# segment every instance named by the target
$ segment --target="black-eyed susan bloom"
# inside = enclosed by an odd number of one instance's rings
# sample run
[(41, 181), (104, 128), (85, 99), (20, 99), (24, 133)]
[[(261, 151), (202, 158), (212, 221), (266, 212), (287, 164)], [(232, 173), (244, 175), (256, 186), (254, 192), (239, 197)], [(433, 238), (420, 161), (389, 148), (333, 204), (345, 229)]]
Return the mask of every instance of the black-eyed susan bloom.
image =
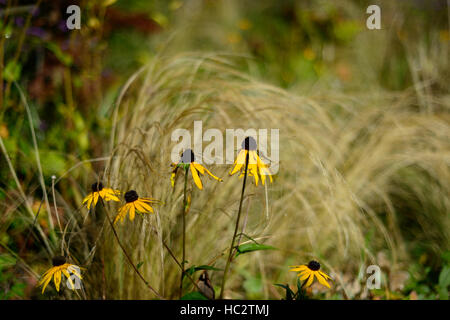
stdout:
[(105, 201), (115, 201), (119, 202), (121, 200), (117, 197), (120, 195), (120, 191), (109, 188), (105, 188), (102, 183), (103, 182), (96, 182), (92, 184), (92, 192), (87, 195), (84, 199), (82, 203), (86, 205), (89, 210), (91, 206), (95, 207), (99, 199), (100, 198), (104, 200)]
[(181, 156), (180, 162), (176, 164), (173, 164), (174, 168), (171, 175), (171, 183), (173, 188), (175, 182), (175, 178), (178, 168), (182, 167), (186, 169), (190, 169), (194, 182), (201, 191), (203, 188), (202, 182), (199, 176), (199, 172), (202, 176), (206, 172), (213, 178), (219, 181), (223, 181), (222, 179), (214, 175), (206, 168), (197, 162), (195, 160), (194, 152), (190, 149), (186, 149)]
[(65, 257), (61, 256), (55, 256), (52, 260), (53, 267), (46, 271), (42, 276), (40, 281), (38, 285), (41, 286), (42, 284), (42, 294), (43, 294), (47, 286), (53, 277), (53, 280), (57, 291), (59, 292), (61, 281), (63, 277), (61, 276), (63, 275), (67, 278), (70, 285), (70, 289), (74, 290), (75, 286), (72, 280), (71, 275), (76, 276), (80, 281), (82, 278), (80, 272), (81, 268), (73, 264), (67, 263)]
[(260, 178), (263, 185), (265, 184), (266, 176), (268, 176), (271, 182), (273, 181), (272, 176), (267, 164), (262, 161), (258, 153), (257, 149), (257, 145), (255, 139), (251, 137), (246, 137), (242, 143), (242, 147), (238, 154), (233, 167), (229, 173), (231, 176), (237, 172), (241, 172), (241, 178), (244, 174), (246, 162), (248, 160), (248, 167), (247, 171), (249, 176), (253, 176), (255, 180), (255, 184), (258, 185), (259, 179)]
[(306, 265), (292, 266), (290, 271), (299, 272), (297, 277), (300, 277), (300, 281), (307, 281), (303, 286), (308, 287), (313, 283), (315, 276), (320, 284), (330, 288), (330, 284), (326, 281), (331, 279), (329, 276), (320, 270), (321, 266), (319, 262), (312, 260)]
[(150, 203), (159, 203), (159, 200), (154, 199), (145, 197), (140, 198), (135, 190), (131, 190), (126, 192), (124, 196), (126, 204), (121, 207), (114, 221), (114, 224), (119, 221), (123, 222), (123, 221), (129, 212), (129, 217), (132, 222), (135, 217), (135, 212), (144, 213), (155, 213)]

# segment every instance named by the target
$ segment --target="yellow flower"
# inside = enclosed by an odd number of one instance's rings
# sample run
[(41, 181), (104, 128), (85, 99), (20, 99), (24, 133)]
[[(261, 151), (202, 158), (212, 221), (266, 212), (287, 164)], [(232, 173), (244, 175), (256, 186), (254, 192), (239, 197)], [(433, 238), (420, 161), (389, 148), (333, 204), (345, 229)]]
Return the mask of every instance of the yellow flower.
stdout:
[(307, 265), (291, 266), (291, 271), (299, 272), (298, 275), (300, 277), (300, 281), (303, 281), (307, 279), (305, 287), (309, 287), (313, 282), (315, 276), (321, 285), (331, 288), (327, 280), (331, 279), (329, 276), (320, 270), (320, 263), (316, 261), (312, 260)]
[(223, 181), (222, 179), (214, 175), (207, 169), (199, 163), (195, 162), (195, 158), (194, 154), (191, 149), (187, 149), (182, 153), (180, 163), (171, 165), (175, 167), (171, 175), (171, 183), (173, 188), (175, 183), (175, 178), (178, 168), (183, 167), (189, 166), (194, 182), (201, 191), (203, 188), (202, 182), (200, 178), (198, 173), (204, 175), (205, 172), (209, 174), (213, 178), (219, 181)]
[(160, 201), (155, 199), (149, 198), (140, 198), (135, 190), (131, 190), (126, 192), (124, 196), (125, 198), (126, 204), (120, 208), (118, 214), (114, 221), (114, 225), (120, 219), (121, 223), (129, 212), (129, 217), (132, 222), (135, 217), (135, 212), (146, 213), (154, 213), (154, 211), (150, 204), (159, 202)]
[(57, 256), (52, 259), (53, 267), (51, 268), (43, 274), (41, 279), (38, 285), (41, 286), (43, 284), (42, 293), (43, 294), (47, 286), (53, 277), (55, 286), (57, 291), (59, 292), (62, 274), (67, 278), (71, 289), (74, 291), (75, 287), (70, 274), (72, 274), (77, 277), (81, 280), (82, 278), (79, 272), (81, 268), (73, 264), (67, 263), (65, 257), (61, 256)]
[(249, 176), (254, 176), (255, 184), (258, 185), (259, 177), (260, 177), (263, 185), (265, 184), (266, 176), (270, 176), (269, 177), (271, 183), (273, 181), (272, 176), (267, 164), (264, 163), (259, 156), (257, 149), (257, 145), (255, 139), (251, 137), (246, 137), (242, 143), (242, 148), (238, 154), (233, 167), (229, 174), (232, 175), (239, 171), (241, 172), (240, 178), (244, 175), (246, 161), (248, 161), (248, 167), (247, 171)]
[(118, 190), (114, 190), (110, 188), (104, 188), (102, 182), (95, 182), (92, 186), (92, 192), (86, 196), (83, 200), (83, 204), (87, 203), (87, 208), (90, 209), (91, 205), (95, 207), (97, 203), (99, 198), (101, 198), (106, 201), (120, 201), (118, 197), (120, 195), (120, 191)]

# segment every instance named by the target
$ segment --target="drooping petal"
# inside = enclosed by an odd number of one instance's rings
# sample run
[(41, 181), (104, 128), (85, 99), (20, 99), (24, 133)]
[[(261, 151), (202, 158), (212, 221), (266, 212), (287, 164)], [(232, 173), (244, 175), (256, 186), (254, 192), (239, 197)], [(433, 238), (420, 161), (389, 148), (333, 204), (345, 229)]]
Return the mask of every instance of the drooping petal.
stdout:
[(327, 280), (332, 278), (330, 277), (326, 274), (320, 270), (318, 272)]
[(194, 162), (192, 162), (195, 168), (203, 175), (206, 168), (201, 165), (201, 164)]
[(76, 289), (75, 288), (75, 287), (68, 271), (66, 270), (68, 269), (62, 269), (63, 274), (65, 275), (68, 280), (69, 283), (72, 290)]
[(100, 190), (100, 196), (106, 201), (115, 201), (119, 202), (121, 200), (116, 196), (120, 195), (120, 191), (111, 189), (109, 188), (103, 188), (101, 192)]
[(93, 195), (93, 206), (95, 207), (98, 201), (99, 197), (99, 192), (95, 192)]
[(136, 208), (134, 203), (132, 203), (131, 207), (130, 205), (129, 213), (129, 217), (131, 221), (133, 221), (135, 217), (135, 210)]
[(154, 213), (153, 208), (149, 205), (140, 199), (138, 199), (135, 203), (137, 210), (143, 213), (147, 213), (149, 212)]
[[(48, 273), (44, 278), (43, 276), (43, 278), (39, 284), (40, 285), (42, 285), (43, 283), (42, 294), (43, 294), (47, 286), (51, 280), (53, 275), (53, 272)], [(52, 270), (51, 268), (50, 270)]]
[(306, 271), (303, 272), (305, 273), (300, 273), (298, 276), (300, 277), (300, 281), (302, 281), (306, 279), (310, 276), (311, 276), (311, 272), (308, 270)]
[(250, 151), (249, 152), (249, 166), (250, 164), (253, 165), (258, 165), (257, 157), (258, 157), (256, 150), (252, 150)]
[(175, 183), (176, 173), (179, 167), (178, 168), (178, 164), (172, 163), (172, 165), (170, 166), (174, 167), (174, 168), (171, 174), (171, 186), (174, 187)]
[(196, 169), (193, 163), (190, 163), (190, 169), (195, 183), (200, 190), (202, 190), (203, 189), (201, 180), (200, 179)]
[(68, 272), (69, 271), (76, 276), (81, 280), (82, 278), (81, 274), (80, 273), (79, 274), (77, 269), (85, 269), (74, 265), (69, 265), (67, 268)]
[(88, 201), (90, 201), (88, 200), (92, 197), (92, 193), (89, 194), (83, 199), (82, 204), (84, 204)]
[(289, 268), (293, 268), (289, 271), (301, 271), (307, 269), (307, 266), (305, 265), (300, 265), (298, 266), (292, 266)]
[(315, 273), (311, 272), (309, 277), (306, 283), (305, 287), (309, 287), (312, 283), (314, 279), (314, 274)]
[(57, 291), (59, 292), (61, 280), (61, 270), (57, 270), (54, 274), (54, 283)]
[(160, 200), (147, 197), (146, 197), (139, 198), (139, 201), (149, 203), (158, 203), (162, 202)]
[(229, 174), (232, 175), (240, 170), (245, 163), (246, 160), (247, 150), (243, 149), (241, 149), (234, 163), (234, 167), (233, 168), (230, 172)]
[(254, 177), (255, 181), (255, 185), (258, 186), (259, 179), (257, 171), (257, 166), (254, 164), (250, 165), (249, 163), (248, 168), (248, 172), (250, 172)]
[(87, 209), (90, 209), (93, 198), (93, 193), (88, 194), (84, 199), (83, 202), (84, 205), (87, 201), (86, 207), (87, 205)]
[(114, 225), (120, 219), (122, 223), (127, 213), (129, 208), (129, 204), (126, 204), (120, 208), (118, 213), (114, 221)]
[(317, 278), (319, 282), (320, 283), (325, 286), (329, 288), (330, 288), (330, 286), (323, 276), (318, 272), (320, 271), (316, 271), (315, 274), (315, 275)]
[(205, 167), (203, 167), (206, 172), (213, 178), (221, 182), (223, 181), (222, 179), (218, 177), (213, 174)]

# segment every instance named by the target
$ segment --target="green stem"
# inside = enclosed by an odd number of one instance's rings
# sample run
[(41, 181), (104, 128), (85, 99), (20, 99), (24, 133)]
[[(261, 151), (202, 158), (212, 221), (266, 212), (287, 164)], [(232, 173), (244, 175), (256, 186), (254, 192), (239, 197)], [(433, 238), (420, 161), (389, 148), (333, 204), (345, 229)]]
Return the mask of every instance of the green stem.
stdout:
[(182, 291), (183, 281), (185, 270), (186, 248), (186, 224), (185, 217), (187, 209), (187, 184), (189, 171), (189, 167), (185, 165), (185, 170), (184, 191), (183, 203), (182, 222), (182, 226), (183, 230), (182, 237), (182, 251), (181, 272), (180, 282), (179, 293), (179, 298), (183, 297), (182, 296)]
[(234, 247), (234, 244), (236, 237), (238, 231), (242, 208), (246, 184), (247, 175), (248, 169), (249, 155), (249, 151), (247, 151), (245, 162), (245, 166), (243, 183), (240, 201), (239, 206), (237, 219), (233, 236), (228, 257), (225, 268), (222, 283), (220, 295), (219, 299), (223, 299), (224, 290), (228, 271), (232, 260), (232, 256)]

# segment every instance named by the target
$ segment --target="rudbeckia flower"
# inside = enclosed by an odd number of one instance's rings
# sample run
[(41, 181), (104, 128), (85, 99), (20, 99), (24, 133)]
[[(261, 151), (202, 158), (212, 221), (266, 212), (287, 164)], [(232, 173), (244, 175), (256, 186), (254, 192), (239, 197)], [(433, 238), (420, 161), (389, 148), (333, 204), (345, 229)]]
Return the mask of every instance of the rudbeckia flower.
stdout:
[(78, 272), (81, 268), (73, 264), (67, 263), (65, 257), (61, 256), (55, 256), (52, 260), (53, 267), (44, 273), (38, 285), (43, 285), (42, 294), (43, 294), (47, 286), (53, 277), (55, 286), (57, 291), (59, 292), (62, 274), (67, 278), (71, 289), (74, 291), (75, 287), (70, 274), (72, 274), (76, 277), (78, 277), (81, 281), (82, 277)]
[(203, 188), (202, 182), (200, 178), (198, 173), (204, 175), (205, 172), (209, 174), (213, 178), (219, 181), (223, 181), (222, 179), (214, 175), (206, 168), (199, 163), (195, 162), (195, 158), (194, 154), (191, 149), (187, 149), (182, 153), (180, 162), (177, 164), (173, 164), (174, 168), (171, 175), (171, 183), (173, 188), (175, 183), (175, 178), (178, 168), (182, 167), (186, 168), (188, 165), (191, 172), (194, 182), (201, 191)]
[(91, 205), (95, 207), (97, 203), (99, 198), (101, 198), (106, 201), (120, 201), (118, 197), (116, 196), (120, 195), (120, 191), (118, 190), (114, 190), (110, 188), (105, 188), (102, 183), (103, 182), (95, 182), (92, 186), (92, 192), (85, 197), (82, 203), (84, 204), (87, 203), (87, 208), (90, 209)]
[(331, 288), (327, 280), (331, 279), (329, 276), (320, 270), (321, 266), (319, 262), (312, 260), (306, 265), (292, 266), (290, 271), (300, 272), (298, 274), (301, 281), (307, 280), (305, 287), (309, 287), (313, 282), (315, 276), (321, 285)]
[(239, 171), (241, 172), (241, 178), (244, 174), (246, 160), (248, 155), (248, 167), (247, 171), (249, 176), (254, 176), (255, 184), (258, 185), (260, 176), (263, 186), (265, 184), (266, 176), (270, 176), (269, 177), (271, 183), (273, 181), (272, 176), (267, 164), (264, 163), (259, 156), (257, 149), (257, 145), (255, 139), (251, 137), (246, 137), (242, 143), (242, 148), (238, 154), (233, 167), (229, 174), (232, 175)]
[(129, 217), (132, 222), (135, 217), (135, 212), (146, 213), (154, 213), (154, 211), (150, 204), (159, 202), (158, 200), (150, 198), (140, 198), (135, 190), (131, 190), (126, 192), (124, 197), (126, 202), (126, 204), (120, 208), (118, 214), (114, 220), (114, 224), (120, 219), (121, 223), (129, 212)]

